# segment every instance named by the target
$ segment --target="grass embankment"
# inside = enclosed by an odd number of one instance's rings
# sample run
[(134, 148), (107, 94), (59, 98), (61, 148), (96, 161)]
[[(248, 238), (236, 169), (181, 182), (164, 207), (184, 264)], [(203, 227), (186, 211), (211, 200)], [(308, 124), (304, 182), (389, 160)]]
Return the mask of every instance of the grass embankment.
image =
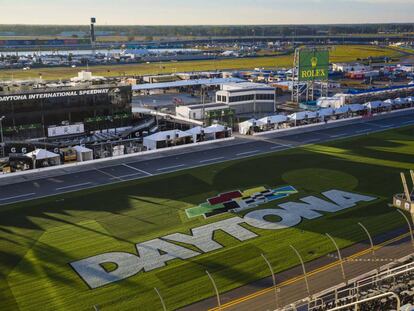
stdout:
[[(329, 232), (342, 248), (367, 238), (356, 223), (363, 222), (374, 235), (406, 225), (400, 214), (387, 205), (394, 193), (401, 191), (399, 172), (404, 169), (414, 169), (414, 126), (330, 143), (309, 146), (243, 160), (239, 160), (98, 188), (30, 202), (0, 207), (0, 310), (90, 310), (95, 303), (105, 310), (160, 310), (154, 286), (162, 292), (169, 311), (212, 295), (212, 289), (204, 270), (213, 274), (220, 291), (225, 291), (267, 276), (268, 270), (259, 254), (266, 253), (276, 273), (298, 264), (297, 259), (289, 248), (289, 244), (296, 245), (307, 262), (334, 250), (324, 234)], [(229, 213), (206, 220), (201, 217), (188, 219), (184, 209), (200, 204), (210, 197), (225, 191), (263, 186), (279, 186), (287, 184), (296, 187), (299, 193), (283, 200), (260, 206), (260, 208), (275, 208), (284, 201), (296, 201), (308, 195), (320, 196), (320, 192), (336, 189), (376, 196), (378, 200), (333, 214), (329, 213), (318, 219), (304, 221), (296, 227), (280, 230), (261, 230), (245, 225), (248, 229), (258, 234), (257, 238), (241, 242), (220, 231), (213, 237), (225, 248), (186, 260), (172, 260), (166, 267), (145, 273), (140, 273), (122, 281), (93, 290), (89, 289), (69, 265), (70, 262), (103, 253), (116, 251), (136, 253), (135, 244), (176, 232), (188, 233), (191, 228), (231, 217)]]
[[(234, 59), (170, 62), (150, 63), (122, 65), (94, 66), (90, 68), (94, 75), (107, 77), (129, 75), (162, 74), (176, 72), (222, 70), (229, 69), (233, 70), (242, 69), (252, 69), (257, 67), (274, 68), (291, 67), (293, 63), (293, 55), (286, 56), (258, 57)], [(359, 45), (346, 45), (342, 46), (334, 46), (331, 52), (331, 62), (349, 62), (369, 57), (384, 57), (398, 57), (402, 55), (397, 51), (378, 47)], [(2, 80), (39, 78), (40, 72), (44, 80), (52, 80), (67, 79), (76, 76), (78, 71), (87, 69), (84, 67), (71, 68), (65, 67), (57, 67), (55, 68), (35, 68), (28, 71), (18, 70), (0, 70), (0, 79)]]

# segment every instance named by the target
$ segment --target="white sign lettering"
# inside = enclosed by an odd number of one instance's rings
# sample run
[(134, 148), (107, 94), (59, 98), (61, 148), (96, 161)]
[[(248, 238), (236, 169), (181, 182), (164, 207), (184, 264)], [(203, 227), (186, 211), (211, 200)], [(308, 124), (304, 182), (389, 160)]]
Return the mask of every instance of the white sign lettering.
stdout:
[(7, 102), (18, 101), (33, 100), (64, 97), (83, 96), (88, 95), (107, 94), (109, 91), (108, 87), (103, 89), (99, 89), (79, 90), (67, 91), (57, 92), (39, 93), (27, 94), (5, 95), (0, 96), (0, 102)]
[[(375, 200), (375, 197), (357, 194), (338, 190), (331, 190), (322, 193), (329, 201), (313, 196), (304, 197), (298, 202), (289, 202), (278, 205), (278, 208), (257, 210), (247, 213), (243, 218), (235, 217), (192, 229), (190, 234), (176, 233), (141, 243), (136, 245), (137, 255), (120, 252), (112, 252), (98, 255), (70, 263), (73, 268), (91, 289), (97, 288), (132, 276), (142, 271), (147, 272), (165, 266), (168, 261), (175, 259), (187, 259), (222, 248), (223, 246), (214, 240), (214, 232), (220, 230), (240, 241), (244, 241), (255, 238), (257, 234), (240, 225), (244, 223), (258, 229), (277, 230), (291, 227), (299, 224), (302, 219), (314, 219), (322, 216), (321, 212), (335, 212), (355, 206), (358, 202), (367, 202)], [(195, 246), (200, 252), (172, 243), (177, 242)], [(117, 267), (112, 271), (105, 270), (103, 264), (113, 263)], [(277, 216), (280, 221), (269, 221), (268, 216)]]

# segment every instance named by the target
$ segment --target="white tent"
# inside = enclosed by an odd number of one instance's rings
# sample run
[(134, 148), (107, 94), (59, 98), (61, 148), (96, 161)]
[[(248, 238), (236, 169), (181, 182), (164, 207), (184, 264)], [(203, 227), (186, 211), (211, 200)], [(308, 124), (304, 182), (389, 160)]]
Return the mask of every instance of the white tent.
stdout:
[(309, 119), (313, 119), (318, 117), (318, 114), (316, 112), (308, 111), (304, 111), (300, 112), (294, 113), (288, 116), (290, 120), (300, 121), (301, 120)]
[[(38, 149), (26, 154), (26, 156), (32, 158), (35, 162), (36, 160), (35, 167), (38, 167), (39, 165), (40, 164), (41, 166), (58, 165), (60, 164), (60, 155), (48, 151), (44, 149)], [(40, 163), (36, 163), (39, 162), (41, 162)]]
[(340, 107), (334, 110), (334, 115), (339, 115), (348, 113), (350, 111), (349, 107), (345, 105), (345, 106)]
[(214, 133), (226, 131), (228, 129), (224, 126), (219, 124), (214, 124), (204, 129), (205, 131), (205, 133)]
[(42, 160), (53, 159), (58, 158), (60, 161), (60, 155), (50, 152), (44, 149), (37, 149), (25, 155), (32, 158), (34, 157), (37, 160)]
[(346, 106), (353, 112), (356, 112), (365, 110), (366, 108), (366, 107), (360, 104), (351, 104)]
[(332, 108), (326, 108), (318, 110), (318, 112), (319, 116), (323, 117), (327, 116), (331, 116), (334, 115), (334, 109)]
[(383, 102), (381, 101), (371, 101), (373, 102), (368, 102), (362, 105), (368, 108), (369, 109), (377, 109), (382, 107), (383, 106)]
[(388, 99), (383, 102), (386, 104), (394, 105), (394, 100), (392, 99)]
[(239, 133), (245, 135), (247, 135), (252, 127), (255, 127), (257, 123), (257, 120), (253, 118), (246, 121), (239, 123)]
[(164, 131), (155, 133), (151, 135), (144, 137), (143, 141), (143, 145), (148, 149), (146, 150), (153, 150), (157, 149), (158, 143), (159, 142), (170, 142), (178, 140), (181, 138), (192, 138), (193, 136), (192, 134), (179, 130), (171, 130), (167, 131)]
[(393, 103), (393, 104), (398, 106), (399, 105), (403, 105), (409, 102), (410, 101), (406, 98), (398, 98), (394, 100)]
[(197, 126), (195, 127), (194, 127), (190, 129), (185, 131), (186, 133), (191, 134), (193, 138), (193, 142), (196, 142), (197, 140), (197, 136), (202, 134), (203, 132), (203, 128), (201, 126)]
[(259, 121), (265, 124), (277, 124), (285, 122), (288, 120), (288, 117), (284, 115), (272, 115), (274, 116), (269, 116), (262, 118), (257, 121)]
[(93, 150), (90, 149), (83, 146), (76, 146), (72, 148), (76, 150), (77, 157), (77, 161), (80, 162), (93, 160)]

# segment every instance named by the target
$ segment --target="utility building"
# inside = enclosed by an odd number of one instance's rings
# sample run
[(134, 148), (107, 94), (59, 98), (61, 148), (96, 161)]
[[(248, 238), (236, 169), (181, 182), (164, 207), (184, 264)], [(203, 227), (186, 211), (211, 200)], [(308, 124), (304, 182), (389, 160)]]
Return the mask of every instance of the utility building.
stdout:
[(276, 88), (267, 85), (256, 83), (244, 82), (242, 83), (233, 83), (223, 84), (220, 90), (216, 92), (216, 103), (228, 105), (235, 113), (239, 115), (241, 114), (272, 113), (276, 111)]

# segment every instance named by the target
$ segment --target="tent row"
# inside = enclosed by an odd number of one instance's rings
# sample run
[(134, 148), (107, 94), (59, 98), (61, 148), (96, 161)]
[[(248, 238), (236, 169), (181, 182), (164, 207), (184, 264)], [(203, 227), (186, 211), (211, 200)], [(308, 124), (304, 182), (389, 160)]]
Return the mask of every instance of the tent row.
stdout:
[(303, 124), (306, 122), (316, 122), (351, 114), (359, 114), (367, 111), (381, 111), (388, 110), (400, 107), (404, 105), (410, 105), (414, 103), (414, 97), (408, 97), (406, 98), (389, 99), (384, 101), (374, 101), (363, 104), (355, 104), (345, 105), (336, 109), (332, 108), (323, 108), (316, 111), (302, 111), (287, 115), (277, 115), (269, 116), (259, 119), (250, 119), (243, 122), (239, 123), (239, 130), (240, 134), (248, 135), (253, 130), (257, 129), (262, 130), (269, 130), (289, 126), (292, 122), (294, 126)]
[[(52, 152), (45, 149), (38, 148), (28, 153), (24, 154), (14, 154), (10, 156), (10, 162), (12, 162), (22, 170), (45, 167), (54, 166), (69, 162), (80, 162), (86, 161), (93, 160), (93, 150), (87, 148), (83, 146), (73, 146), (75, 147), (59, 149), (60, 150), (56, 152)], [(70, 161), (68, 159), (70, 156)]]
[(158, 132), (148, 136), (144, 137), (143, 142), (144, 147), (148, 150), (154, 150), (177, 145), (181, 145), (199, 142), (225, 138), (231, 136), (231, 129), (219, 124), (215, 124), (208, 127), (197, 126), (185, 131), (179, 130), (174, 130), (164, 131)]

